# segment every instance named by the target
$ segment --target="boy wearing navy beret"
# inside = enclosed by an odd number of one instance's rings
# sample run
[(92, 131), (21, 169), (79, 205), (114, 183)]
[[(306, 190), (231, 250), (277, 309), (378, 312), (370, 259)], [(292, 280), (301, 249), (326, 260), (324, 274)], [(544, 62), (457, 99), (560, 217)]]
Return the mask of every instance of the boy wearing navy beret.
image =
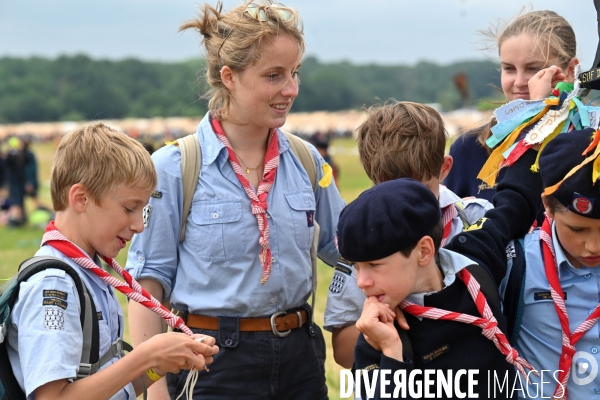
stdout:
[[(597, 398), (600, 391), (600, 377), (598, 373), (600, 362), (600, 328), (597, 322), (600, 315), (599, 297), (600, 289), (600, 196), (598, 177), (600, 170), (600, 134), (592, 128), (561, 134), (549, 141), (540, 154), (539, 168), (544, 190), (542, 198), (547, 218), (540, 228), (525, 236), (522, 241), (524, 251), (522, 257), (509, 258), (507, 276), (501, 288), (506, 311), (510, 302), (517, 304), (516, 310), (520, 310), (511, 339), (520, 354), (532, 364), (537, 371), (547, 371), (539, 376), (530, 375), (533, 387), (537, 387), (537, 398), (553, 398), (586, 399)], [(520, 398), (535, 397), (533, 388), (529, 393), (520, 393)]]
[[(441, 243), (442, 247), (454, 236), (483, 216), (486, 210), (493, 208), (487, 200), (479, 199), (461, 200), (458, 196), (440, 183), (451, 170), (453, 162), (452, 157), (445, 154), (447, 136), (443, 121), (439, 113), (432, 108), (418, 103), (390, 101), (383, 105), (369, 108), (367, 118), (358, 130), (358, 145), (361, 162), (368, 176), (375, 184), (400, 178), (410, 178), (421, 182), (429, 188), (438, 200), (438, 208), (442, 211), (443, 229)], [(351, 368), (354, 358), (354, 350), (359, 332), (354, 325), (361, 314), (365, 296), (357, 287), (355, 274), (352, 269), (344, 265), (342, 260), (337, 266), (329, 293), (325, 313), (325, 329), (332, 331), (332, 341), (335, 361), (346, 368)]]
[[(494, 209), (488, 211), (485, 218), (454, 238), (449, 246), (457, 251), (439, 248), (443, 232), (439, 203), (431, 191), (418, 181), (404, 178), (381, 183), (363, 193), (341, 212), (338, 227), (338, 245), (341, 256), (350, 261), (356, 269), (358, 284), (367, 297), (357, 327), (361, 332), (355, 351), (355, 368), (365, 370), (411, 371), (432, 369), (438, 373), (477, 370), (476, 383), (464, 376), (458, 379), (458, 386), (453, 393), (442, 392), (435, 378), (428, 391), (452, 397), (460, 392), (477, 394), (481, 398), (487, 398), (495, 376), (502, 381), (506, 378), (511, 389), (516, 378), (512, 363), (523, 375), (530, 366), (510, 345), (505, 335), (506, 321), (500, 309), (497, 288), (506, 272), (506, 246), (512, 238), (520, 237), (526, 233), (534, 220), (540, 204), (541, 179), (529, 169), (538, 154), (531, 149), (506, 172), (506, 177), (499, 186)], [(511, 398), (513, 392), (506, 387), (502, 390), (496, 389), (496, 398)], [(393, 393), (397, 383), (392, 378), (386, 393)], [(401, 331), (405, 329), (409, 340), (400, 340)], [(402, 309), (406, 319), (396, 318), (398, 309)], [(378, 399), (381, 394), (379, 385), (372, 394)], [(427, 379), (421, 379), (421, 384), (428, 385)]]

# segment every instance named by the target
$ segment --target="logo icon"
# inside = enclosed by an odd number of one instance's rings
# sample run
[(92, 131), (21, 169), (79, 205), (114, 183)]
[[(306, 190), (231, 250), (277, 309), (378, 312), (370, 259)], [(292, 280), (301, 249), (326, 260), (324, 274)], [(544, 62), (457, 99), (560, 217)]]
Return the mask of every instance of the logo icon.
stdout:
[[(598, 373), (598, 364), (595, 358), (590, 354), (583, 351), (579, 351), (574, 354), (572, 361), (572, 373), (573, 371), (572, 377), (575, 384), (580, 385), (586, 385), (594, 381)], [(589, 375), (582, 377), (587, 371)], [(585, 359), (586, 363), (580, 359)]]
[(593, 210), (594, 204), (594, 199), (591, 199), (578, 193), (574, 193), (572, 202), (570, 208), (580, 214), (586, 215), (590, 214)]

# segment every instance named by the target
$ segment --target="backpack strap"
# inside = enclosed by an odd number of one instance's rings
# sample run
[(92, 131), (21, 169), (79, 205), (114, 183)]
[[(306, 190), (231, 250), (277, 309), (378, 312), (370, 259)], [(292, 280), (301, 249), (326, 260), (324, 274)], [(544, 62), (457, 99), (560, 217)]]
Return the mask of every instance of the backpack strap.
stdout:
[[(99, 363), (99, 329), (97, 313), (93, 300), (76, 271), (69, 265), (62, 260), (55, 257), (40, 256), (42, 257), (33, 257), (25, 261), (20, 265), (15, 285), (8, 301), (7, 306), (10, 313), (18, 297), (20, 284), (39, 272), (52, 268), (65, 271), (73, 280), (78, 294), (81, 308), (80, 318), (83, 334), (83, 346), (79, 371), (76, 377), (80, 378), (80, 371), (89, 365)], [(0, 368), (0, 378), (6, 392), (3, 398), (14, 400), (19, 399), (25, 399), (25, 395), (22, 391), (13, 373), (12, 368)], [(8, 357), (6, 339), (0, 345), (0, 365), (9, 367), (10, 363)]]
[(280, 130), (286, 137), (290, 143), (290, 147), (293, 152), (300, 161), (307, 173), (309, 177), (313, 191), (315, 190), (316, 186), (316, 178), (317, 174), (316, 167), (316, 162), (313, 155), (308, 146), (306, 142), (295, 135), (287, 132), (280, 129)]
[(498, 289), (498, 287), (494, 279), (488, 271), (482, 265), (478, 264), (473, 264), (466, 267), (467, 270), (469, 271), (479, 284), (481, 290), (485, 296), (488, 302), (494, 305), (498, 310), (502, 310)]
[(457, 213), (463, 224), (463, 230), (465, 230), (470, 226), (472, 225), (471, 221), (469, 221), (466, 215), (462, 201), (460, 201), (454, 203)]
[(524, 307), (524, 293), (526, 274), (526, 262), (524, 248), (524, 240), (521, 238), (514, 241), (515, 255), (509, 277), (508, 278), (504, 298), (504, 311), (507, 321), (507, 336), (514, 347), (518, 339), (522, 322)]
[(182, 175), (183, 201), (182, 220), (179, 240), (180, 244), (184, 239), (187, 220), (191, 207), (194, 192), (201, 172), (202, 154), (199, 141), (196, 134), (191, 134), (176, 140), (181, 150), (181, 167)]

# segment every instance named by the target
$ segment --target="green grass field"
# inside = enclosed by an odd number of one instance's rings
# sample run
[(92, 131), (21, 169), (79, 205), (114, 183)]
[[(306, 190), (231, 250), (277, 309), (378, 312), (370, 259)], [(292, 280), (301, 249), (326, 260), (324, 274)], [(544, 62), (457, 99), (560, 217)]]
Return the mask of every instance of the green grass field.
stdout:
[[(0, 227), (0, 279), (6, 279), (15, 273), (21, 261), (32, 256), (39, 247), (43, 231), (38, 229), (30, 228), (14, 228)], [(351, 139), (339, 139), (332, 142), (332, 150), (334, 161), (338, 164), (340, 172), (340, 191), (346, 202), (350, 202), (371, 184), (362, 167), (359, 160), (355, 141)], [(40, 200), (46, 205), (51, 206), (49, 187), (50, 167), (55, 146), (51, 143), (35, 144), (32, 149), (35, 153), (39, 162)], [(329, 284), (333, 275), (333, 269), (320, 262), (318, 272), (318, 286), (315, 311), (315, 320), (320, 326), (323, 322), (323, 317)], [(328, 332), (324, 332), (327, 345), (327, 358), (326, 367), (327, 381), (331, 400), (339, 397), (339, 385), (340, 367), (334, 362), (331, 344), (331, 336)], [(118, 293), (119, 299), (127, 320), (127, 304), (124, 296)], [(126, 252), (122, 251), (117, 258), (120, 265), (125, 265)], [(31, 210), (32, 204), (27, 203), (26, 207)], [(128, 340), (128, 331), (126, 326), (125, 336)]]

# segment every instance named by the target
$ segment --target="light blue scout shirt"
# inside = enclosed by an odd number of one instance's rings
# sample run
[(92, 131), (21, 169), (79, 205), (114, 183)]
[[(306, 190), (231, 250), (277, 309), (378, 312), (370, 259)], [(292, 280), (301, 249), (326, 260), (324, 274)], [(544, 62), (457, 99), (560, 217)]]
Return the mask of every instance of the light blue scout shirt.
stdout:
[[(524, 246), (526, 261), (526, 272), (524, 294), (524, 312), (518, 340), (516, 346), (521, 356), (531, 363), (537, 371), (545, 370), (543, 379), (532, 374), (528, 375), (533, 382), (529, 387), (529, 393), (517, 392), (520, 398), (551, 398), (557, 385), (554, 373), (558, 368), (562, 345), (561, 325), (553, 302), (550, 296), (550, 286), (546, 277), (542, 256), (538, 229), (524, 238)], [(558, 241), (553, 223), (553, 241), (559, 268), (558, 276), (561, 286), (566, 297), (565, 302), (567, 309), (571, 334), (591, 313), (599, 303), (600, 285), (600, 268), (574, 268), (567, 259)], [(595, 362), (597, 374), (595, 380), (585, 385), (578, 385), (572, 380), (575, 373), (581, 380), (591, 375), (594, 362), (581, 357), (574, 358), (568, 385), (568, 394), (570, 399), (600, 399), (600, 328), (597, 323), (576, 343), (577, 352), (586, 352)], [(513, 259), (509, 257), (507, 277), (510, 273)], [(504, 285), (501, 285), (501, 296), (504, 297)]]
[[(309, 178), (301, 163), (292, 152), (287, 138), (282, 134), (278, 134), (280, 161), (275, 181), (267, 199), (268, 205), (269, 241), (272, 254), (272, 271), (266, 283), (260, 284), (262, 269), (259, 260), (259, 232), (256, 218), (251, 212), (251, 202), (229, 163), (227, 150), (214, 133), (207, 114), (200, 123), (197, 132), (202, 151), (201, 175), (198, 181), (186, 227), (185, 241), (179, 244), (183, 196), (180, 165), (181, 153), (177, 146), (166, 146), (152, 155), (158, 174), (158, 186), (150, 201), (151, 210), (145, 231), (134, 237), (128, 255), (126, 268), (136, 279), (151, 278), (161, 283), (166, 297), (170, 297), (170, 304), (177, 310), (212, 316), (261, 317), (302, 305), (308, 299), (311, 289), (311, 271), (310, 250), (314, 229), (314, 219), (320, 224), (318, 255), (326, 264), (334, 265), (339, 257), (334, 242), (338, 217), (344, 204), (334, 183), (324, 189), (317, 185), (314, 195)], [(309, 147), (317, 163), (317, 181), (322, 178), (324, 161), (315, 148)]]
[[(29, 399), (34, 399), (33, 391), (46, 383), (62, 379), (72, 379), (76, 377), (81, 357), (83, 336), (80, 321), (80, 307), (78, 293), (72, 278), (64, 271), (56, 269), (48, 269), (32, 276), (28, 281), (22, 283), (11, 317), (11, 324), (8, 330), (8, 355), (16, 378)], [(83, 269), (59, 251), (50, 246), (44, 246), (36, 252), (36, 256), (52, 256), (62, 259), (76, 270), (92, 297), (98, 313), (102, 313), (99, 319), (99, 337), (100, 356), (106, 353), (114, 340), (118, 338), (119, 325), (124, 328), (122, 311), (111, 287), (94, 274)], [(135, 399), (135, 389), (131, 383), (114, 395), (110, 400), (120, 400)], [(105, 368), (118, 360), (118, 356), (103, 366)], [(53, 305), (44, 305), (45, 299), (52, 299)]]
[[(366, 298), (362, 291), (358, 288), (355, 270), (349, 266), (344, 266), (338, 264), (329, 289), (325, 313), (325, 323), (324, 328), (329, 331), (333, 331), (334, 328), (340, 328), (354, 324), (361, 316), (364, 302)], [(493, 207), (487, 200), (481, 199), (474, 199), (463, 201), (455, 194), (443, 185), (439, 185), (439, 196), (440, 208), (462, 201), (466, 218), (471, 224), (484, 216), (485, 212)], [(465, 225), (458, 215), (453, 218), (448, 241), (457, 234), (463, 231)]]

